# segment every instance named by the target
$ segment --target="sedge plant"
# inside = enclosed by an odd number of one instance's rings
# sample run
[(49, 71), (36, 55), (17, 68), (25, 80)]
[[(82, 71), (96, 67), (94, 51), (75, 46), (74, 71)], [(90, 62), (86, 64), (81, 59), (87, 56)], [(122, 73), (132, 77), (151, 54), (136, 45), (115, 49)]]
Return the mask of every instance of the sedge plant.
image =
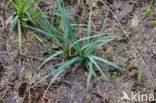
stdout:
[[(127, 70), (107, 60), (102, 58), (95, 55), (94, 54), (98, 49), (99, 48), (108, 43), (120, 37), (121, 36), (106, 36), (106, 34), (108, 35), (111, 33), (104, 33), (105, 29), (106, 21), (106, 19), (100, 33), (99, 34), (91, 35), (91, 21), (92, 9), (91, 9), (89, 17), (88, 30), (88, 34), (84, 37), (80, 39), (76, 39), (77, 32), (77, 28), (73, 28), (68, 17), (68, 14), (64, 8), (64, 7), (63, 3), (59, 0), (57, 0), (58, 6), (58, 15), (56, 18), (57, 24), (55, 27), (53, 16), (52, 17), (52, 21), (50, 21), (45, 17), (43, 18), (45, 19), (40, 22), (38, 22), (40, 26), (40, 28), (35, 28), (30, 26), (26, 26), (41, 33), (49, 36), (52, 37), (52, 38), (60, 49), (58, 52), (56, 52), (49, 57), (39, 66), (37, 72), (41, 69), (43, 65), (54, 58), (59, 56), (62, 57), (62, 62), (55, 65), (53, 66), (58, 69), (53, 71), (34, 84), (34, 86), (45, 80), (50, 77), (53, 76), (50, 83), (49, 84), (46, 91), (48, 90), (48, 89), (60, 74), (67, 70), (71, 65), (75, 67), (72, 68), (74, 72), (79, 66), (84, 65), (85, 65), (89, 73), (88, 72), (87, 84), (87, 88), (89, 88), (89, 84), (92, 76), (101, 78), (105, 80), (110, 81), (109, 80), (101, 67), (103, 68), (110, 69), (118, 69), (123, 71), (127, 71)], [(95, 67), (99, 71), (100, 75), (99, 76), (96, 70), (95, 72)], [(61, 20), (59, 20), (59, 15), (60, 16)]]
[(25, 26), (22, 26), (28, 23), (28, 22), (34, 24), (36, 24), (34, 19), (36, 19), (36, 17), (42, 15), (46, 13), (44, 12), (33, 12), (32, 9), (36, 4), (36, 3), (40, 1), (38, 0), (24, 0), (26, 1), (20, 0), (16, 0), (15, 2), (12, 0), (10, 0), (10, 2), (14, 7), (16, 9), (16, 13), (12, 22), (9, 29), (9, 35), (11, 34), (16, 25), (17, 25), (18, 30), (19, 44), (20, 53), (21, 53), (21, 49), (22, 39), (21, 40), (22, 36), (22, 28)]

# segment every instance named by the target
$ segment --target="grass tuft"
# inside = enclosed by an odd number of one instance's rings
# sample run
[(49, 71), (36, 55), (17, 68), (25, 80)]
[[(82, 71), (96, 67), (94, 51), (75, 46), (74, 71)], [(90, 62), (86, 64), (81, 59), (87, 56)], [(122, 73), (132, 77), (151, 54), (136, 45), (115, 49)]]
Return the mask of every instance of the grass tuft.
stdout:
[(37, 16), (39, 16), (44, 14), (46, 13), (35, 13), (31, 11), (31, 8), (35, 6), (35, 4), (40, 0), (34, 0), (32, 4), (31, 2), (31, 6), (30, 4), (31, 0), (26, 0), (22, 2), (22, 0), (17, 0), (14, 2), (13, 0), (9, 0), (12, 5), (13, 5), (16, 10), (16, 15), (13, 20), (10, 26), (9, 31), (9, 35), (11, 34), (17, 23), (18, 31), (19, 40), (19, 44), (20, 54), (21, 52), (22, 38), (21, 39), (22, 35), (22, 32), (21, 32), (24, 27), (26, 27), (23, 25), (25, 25), (29, 22), (33, 23), (31, 24), (36, 24), (35, 20)]
[[(104, 24), (101, 30), (101, 33), (92, 36), (90, 35), (91, 31), (91, 23), (92, 9), (91, 9), (89, 17), (88, 30), (88, 34), (87, 36), (80, 39), (76, 39), (77, 32), (73, 31), (79, 29), (77, 28), (73, 28), (72, 24), (70, 24), (69, 20), (68, 15), (63, 4), (60, 0), (57, 0), (58, 5), (57, 16), (53, 15), (52, 18), (53, 18), (51, 23), (46, 16), (40, 18), (40, 22), (38, 22), (39, 28), (32, 27), (27, 25), (27, 27), (42, 33), (43, 34), (51, 37), (55, 42), (58, 47), (60, 47), (60, 52), (57, 52), (53, 54), (42, 63), (39, 67), (37, 71), (41, 69), (43, 65), (54, 58), (59, 56), (62, 57), (62, 62), (53, 66), (56, 68), (58, 68), (57, 69), (53, 71), (34, 84), (34, 86), (45, 80), (50, 77), (53, 76), (53, 77), (47, 89), (45, 90), (47, 91), (51, 85), (56, 79), (59, 75), (72, 65), (74, 65), (73, 70), (74, 71), (83, 63), (85, 63), (86, 67), (87, 68), (89, 72), (87, 82), (87, 90), (89, 87), (90, 81), (92, 77), (92, 76), (97, 78), (98, 77), (107, 81), (109, 81), (109, 80), (101, 67), (105, 68), (106, 69), (118, 69), (122, 71), (127, 71), (127, 70), (107, 60), (100, 57), (94, 55), (94, 54), (98, 49), (99, 48), (108, 43), (121, 37), (122, 36), (105, 36), (105, 34), (111, 34), (109, 33), (105, 33), (106, 20), (105, 19)], [(96, 67), (100, 74), (101, 72), (101, 76), (97, 76), (97, 71), (94, 71)], [(56, 20), (56, 23), (54, 24), (53, 20)]]

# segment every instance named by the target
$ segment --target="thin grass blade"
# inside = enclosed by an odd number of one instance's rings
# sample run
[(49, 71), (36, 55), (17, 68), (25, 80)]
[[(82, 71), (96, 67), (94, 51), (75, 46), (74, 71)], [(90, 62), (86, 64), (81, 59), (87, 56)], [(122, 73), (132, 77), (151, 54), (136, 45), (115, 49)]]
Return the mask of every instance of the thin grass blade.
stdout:
[(17, 13), (20, 14), (22, 5), (21, 2), (21, 0), (17, 0), (16, 2), (18, 7), (18, 9)]
[(78, 63), (77, 63), (74, 68), (73, 71), (74, 73), (75, 71), (82, 62), (82, 61)]
[(52, 79), (45, 91), (45, 93), (46, 93), (52, 84), (53, 82), (54, 84), (54, 82), (57, 78), (64, 70), (64, 69), (61, 70), (57, 72), (59, 73), (56, 73), (56, 74)]
[(94, 47), (94, 45), (98, 45), (98, 43), (105, 41), (103, 40), (97, 40), (93, 42), (91, 42), (86, 44), (82, 47), (81, 48), (82, 51), (87, 48), (92, 47)]
[(37, 38), (35, 39), (39, 40), (39, 43), (40, 41), (43, 46), (43, 48), (44, 48), (51, 54), (55, 53), (54, 52), (53, 49), (49, 48), (43, 41), (39, 36), (33, 33), (32, 34)]
[(20, 16), (16, 15), (10, 26), (9, 31), (9, 36), (11, 34), (16, 24), (19, 17)]
[(92, 74), (93, 70), (93, 65), (91, 61), (89, 63), (88, 61), (89, 71), (87, 82), (87, 89), (89, 89), (89, 86)]
[(55, 53), (49, 57), (38, 67), (37, 72), (40, 70), (43, 65), (55, 57), (62, 54), (62, 52), (59, 52)]
[(103, 25), (102, 29), (101, 30), (102, 35), (103, 34), (105, 30), (107, 21), (107, 17), (108, 13), (106, 13), (105, 19)]
[(114, 70), (114, 67), (111, 67), (104, 64), (98, 61), (96, 61), (97, 64), (103, 68), (110, 70)]
[[(102, 29), (101, 28), (101, 33), (102, 35), (105, 31), (106, 26), (107, 18), (108, 13), (107, 12), (105, 18)], [(100, 36), (97, 38), (100, 39), (102, 37)]]
[(33, 7), (40, 1), (43, 1), (41, 0), (33, 0), (33, 2), (27, 10), (28, 11)]
[(22, 14), (24, 10), (27, 11), (26, 9), (28, 6), (28, 4), (30, 0), (25, 0), (23, 6), (22, 4), (21, 12)]
[(63, 70), (63, 71), (69, 66), (75, 62), (81, 60), (81, 58), (80, 57), (76, 57), (72, 59), (63, 63), (60, 67), (55, 70), (44, 77), (36, 83), (33, 85), (35, 86), (46, 79), (53, 75), (57, 72)]
[(54, 25), (54, 19), (56, 10), (52, 10), (54, 11), (51, 11), (52, 16), (51, 17), (51, 24)]
[(47, 35), (51, 37), (57, 42), (59, 46), (63, 48), (63, 46), (59, 40), (58, 40), (56, 36), (50, 33), (44, 31), (40, 29), (32, 27), (33, 26), (24, 25), (24, 26), (32, 29)]
[[(88, 28), (88, 36), (86, 37), (89, 37), (91, 32), (91, 22), (92, 10), (93, 7), (91, 7), (90, 14), (89, 15)], [(88, 38), (88, 42), (89, 44), (89, 40)]]
[(77, 40), (73, 31), (69, 20), (68, 15), (64, 8), (65, 7), (60, 6), (64, 4), (59, 0), (57, 0), (58, 4), (58, 8), (61, 13), (61, 17), (64, 27), (64, 29), (67, 29), (68, 27), (69, 33), (65, 34), (64, 35), (68, 37), (70, 37), (68, 38), (72, 41), (70, 42), (73, 42)]
[(97, 68), (100, 72), (106, 81), (110, 81), (109, 80), (105, 74), (98, 65), (96, 61), (92, 58), (89, 58)]
[(25, 11), (23, 12), (27, 15), (28, 19), (29, 20), (34, 24), (36, 24), (33, 20), (29, 12)]
[[(71, 43), (70, 49), (72, 47), (79, 42), (93, 38), (95, 38), (103, 35), (105, 34), (97, 34), (99, 35), (95, 35), (87, 37), (82, 38), (76, 41), (72, 44)], [(107, 38), (111, 37), (110, 35), (109, 37), (105, 37)], [(111, 34), (109, 33), (104, 33), (107, 34)]]
[(60, 63), (53, 66), (54, 67), (58, 67), (64, 64), (64, 62), (62, 62)]
[(88, 47), (84, 53), (86, 55), (94, 53), (97, 49), (106, 44), (109, 42), (110, 42), (116, 39), (118, 36), (114, 36), (116, 37), (112, 37), (109, 39), (103, 40), (103, 42), (98, 44), (99, 45), (95, 44), (91, 46), (89, 47)]
[(95, 56), (88, 56), (92, 58), (103, 62), (116, 68), (120, 70), (128, 72), (129, 71), (125, 69), (121, 67), (120, 67), (117, 65), (102, 58)]
[(19, 39), (19, 43), (20, 55), (22, 53), (21, 48), (22, 42), (22, 38), (21, 27), (21, 23), (19, 19), (18, 21), (18, 33)]
[(59, 68), (55, 70), (50, 73), (42, 78), (42, 79), (35, 83), (33, 86), (36, 86), (37, 85), (48, 78), (53, 75), (57, 72), (63, 69), (61, 68)]
[(44, 16), (42, 15), (49, 13), (47, 12), (37, 12), (39, 13), (34, 13), (30, 14), (32, 15), (32, 18), (39, 16)]
[[(59, 10), (61, 14), (61, 18), (63, 23), (63, 29), (68, 31), (64, 32), (65, 37), (69, 39), (67, 44), (66, 42), (67, 45), (69, 42), (70, 46), (73, 42), (77, 41), (77, 38), (75, 37), (75, 33), (73, 32), (72, 27), (69, 20), (68, 15), (63, 4), (60, 0), (57, 0), (58, 4), (58, 12)], [(82, 52), (80, 50), (80, 46), (77, 44), (75, 44), (74, 47), (80, 56), (81, 54), (82, 56)], [(68, 50), (72, 49), (68, 47), (69, 49)]]

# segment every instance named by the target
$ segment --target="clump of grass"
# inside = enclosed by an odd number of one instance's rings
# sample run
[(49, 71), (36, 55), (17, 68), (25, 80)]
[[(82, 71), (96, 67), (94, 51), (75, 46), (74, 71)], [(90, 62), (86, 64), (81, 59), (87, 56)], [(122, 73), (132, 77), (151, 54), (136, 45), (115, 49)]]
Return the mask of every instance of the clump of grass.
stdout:
[(21, 46), (22, 42), (21, 44), (22, 40), (21, 38), (22, 36), (22, 27), (25, 27), (22, 25), (28, 24), (26, 23), (30, 22), (34, 24), (36, 24), (35, 20), (33, 19), (40, 15), (43, 15), (44, 13), (45, 12), (41, 12), (35, 13), (31, 11), (31, 10), (39, 0), (31, 0), (33, 1), (29, 0), (25, 0), (26, 1), (22, 2), (23, 0), (16, 0), (16, 2), (14, 2), (11, 0), (9, 0), (16, 10), (16, 13), (14, 18), (10, 26), (9, 31), (9, 35), (11, 34), (17, 23), (18, 33), (19, 40), (19, 44), (20, 54), (21, 52)]
[[(44, 64), (51, 60), (55, 57), (59, 56), (62, 57), (63, 61), (61, 63), (54, 65), (55, 69), (56, 67), (57, 69), (53, 71), (34, 84), (34, 86), (54, 75), (54, 76), (49, 84), (46, 91), (61, 73), (65, 71), (69, 66), (74, 65), (73, 71), (75, 71), (80, 65), (85, 64), (85, 65), (89, 72), (87, 82), (87, 88), (89, 88), (89, 84), (92, 76), (104, 79), (108, 81), (110, 81), (109, 80), (104, 72), (100, 67), (102, 67), (108, 69), (112, 69), (112, 67), (123, 71), (127, 71), (127, 70), (107, 60), (100, 57), (94, 55), (95, 52), (102, 46), (118, 38), (120, 38), (120, 36), (105, 36), (106, 34), (108, 35), (109, 33), (104, 33), (105, 29), (105, 22), (101, 32), (101, 33), (91, 36), (91, 21), (92, 9), (91, 9), (89, 17), (88, 29), (88, 33), (86, 37), (79, 39), (76, 38), (77, 28), (73, 29), (72, 25), (70, 23), (67, 12), (65, 11), (63, 3), (59, 0), (57, 0), (58, 6), (58, 15), (61, 15), (61, 20), (59, 20), (59, 16), (57, 16), (56, 23), (58, 25), (54, 25), (54, 19), (53, 18), (51, 23), (45, 16), (43, 20), (42, 18), (40, 23), (38, 21), (40, 28), (35, 28), (30, 26), (26, 26), (41, 33), (50, 36), (55, 41), (57, 45), (61, 48), (60, 51), (55, 53), (48, 58), (39, 66), (37, 72), (41, 69)], [(101, 73), (101, 76), (96, 73), (95, 68)]]

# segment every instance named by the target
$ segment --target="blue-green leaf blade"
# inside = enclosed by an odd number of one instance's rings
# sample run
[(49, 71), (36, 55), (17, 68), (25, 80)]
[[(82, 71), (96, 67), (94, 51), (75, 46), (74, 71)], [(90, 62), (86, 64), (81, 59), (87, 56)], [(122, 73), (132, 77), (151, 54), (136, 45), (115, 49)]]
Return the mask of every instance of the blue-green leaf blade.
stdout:
[(89, 63), (88, 61), (89, 71), (87, 82), (87, 89), (89, 89), (89, 86), (91, 78), (93, 71), (93, 65), (91, 61)]
[(109, 81), (106, 75), (105, 74), (98, 65), (96, 61), (92, 58), (89, 58), (97, 68), (100, 72), (106, 81)]
[(126, 71), (129, 71), (125, 69), (121, 67), (120, 67), (117, 65), (102, 58), (95, 56), (88, 56), (90, 57), (103, 62), (116, 68), (120, 70), (128, 72)]
[(62, 52), (59, 52), (55, 53), (49, 57), (38, 67), (37, 71), (39, 71), (43, 65), (55, 57), (62, 54)]

